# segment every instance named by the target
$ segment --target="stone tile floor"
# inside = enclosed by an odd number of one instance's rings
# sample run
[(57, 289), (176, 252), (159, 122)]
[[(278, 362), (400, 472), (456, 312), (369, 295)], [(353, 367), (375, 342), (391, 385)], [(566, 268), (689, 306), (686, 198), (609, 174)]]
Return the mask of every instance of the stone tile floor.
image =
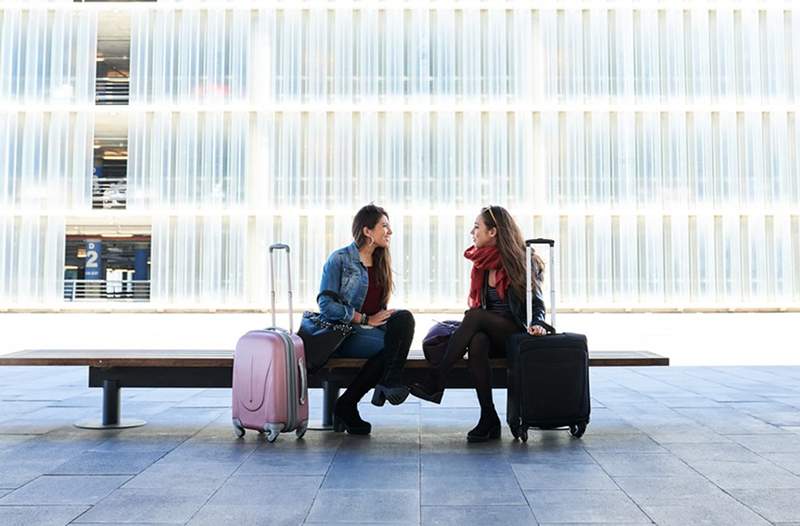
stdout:
[[(693, 367), (592, 369), (593, 420), (582, 440), (571, 439), (566, 432), (532, 432), (528, 443), (513, 442), (506, 428), (502, 440), (487, 444), (467, 444), (463, 437), (479, 415), (472, 391), (449, 391), (441, 407), (412, 400), (398, 407), (377, 408), (362, 403), (362, 413), (375, 425), (371, 437), (353, 437), (311, 430), (302, 441), (289, 434), (268, 445), (252, 434), (235, 441), (229, 422), (229, 390), (131, 389), (123, 392), (123, 415), (148, 420), (146, 427), (104, 432), (75, 429), (72, 422), (99, 416), (100, 392), (86, 387), (87, 372), (84, 368), (0, 367), (0, 525), (141, 524), (169, 523), (199, 525), (378, 523), (413, 524), (718, 524), (729, 525), (800, 524), (800, 367)], [(504, 408), (504, 392), (496, 391), (497, 407)], [(320, 392), (312, 393), (312, 409), (319, 408)]]

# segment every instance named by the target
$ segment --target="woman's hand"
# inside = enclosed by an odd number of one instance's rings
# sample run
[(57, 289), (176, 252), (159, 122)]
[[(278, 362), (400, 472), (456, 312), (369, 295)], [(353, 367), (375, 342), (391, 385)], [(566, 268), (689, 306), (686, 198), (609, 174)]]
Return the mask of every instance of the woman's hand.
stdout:
[(382, 310), (373, 315), (369, 315), (368, 320), (368, 325), (373, 327), (377, 327), (381, 325), (385, 324), (389, 317), (395, 312), (393, 308), (390, 310)]
[(529, 326), (527, 331), (529, 335), (538, 336), (542, 336), (546, 334), (546, 329), (538, 325), (532, 325), (530, 326)]

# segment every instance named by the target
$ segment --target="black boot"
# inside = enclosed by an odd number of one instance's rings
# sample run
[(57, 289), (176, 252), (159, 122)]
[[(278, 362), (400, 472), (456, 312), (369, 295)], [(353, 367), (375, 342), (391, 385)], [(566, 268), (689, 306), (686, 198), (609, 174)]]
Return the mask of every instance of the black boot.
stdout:
[(501, 432), (501, 424), (498, 416), (493, 406), (489, 409), (481, 409), (481, 416), (477, 426), (467, 433), (467, 438), (468, 442), (484, 442), (490, 439), (496, 439), (500, 438)]
[(357, 406), (360, 399), (377, 383), (383, 372), (384, 368), (383, 355), (376, 355), (367, 360), (353, 381), (338, 399), (334, 407), (333, 427), (336, 432), (346, 431), (351, 434), (365, 435), (371, 433), (371, 424), (360, 417)]
[(466, 346), (462, 347), (457, 344), (455, 336), (459, 333), (457, 332), (450, 337), (445, 353), (440, 363), (430, 370), (423, 382), (419, 383), (414, 383), (409, 387), (410, 393), (416, 397), (433, 403), (440, 404), (443, 396), (446, 376), (452, 368), (464, 355), (467, 351)]
[(387, 327), (384, 339), (384, 349), (381, 354), (385, 354), (385, 368), (383, 376), (375, 388), (372, 403), (377, 406), (382, 406), (387, 399), (392, 405), (399, 405), (406, 399), (409, 393), (408, 387), (402, 381), (402, 371), (406, 361), (414, 334), (415, 322), (412, 314), (408, 311), (403, 310), (395, 313), (387, 322)]
[(441, 373), (438, 368), (431, 369), (424, 381), (419, 383), (414, 383), (409, 386), (410, 393), (416, 397), (436, 404), (440, 404), (443, 396), (444, 388), (442, 387), (443, 383)]

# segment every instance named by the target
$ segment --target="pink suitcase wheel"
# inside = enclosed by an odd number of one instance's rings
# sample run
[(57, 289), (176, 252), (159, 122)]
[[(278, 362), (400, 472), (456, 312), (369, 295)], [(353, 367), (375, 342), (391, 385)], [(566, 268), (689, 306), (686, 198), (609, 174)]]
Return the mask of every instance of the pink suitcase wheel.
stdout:
[(272, 443), (277, 439), (283, 426), (282, 424), (267, 424), (264, 431), (267, 442)]
[(245, 433), (245, 429), (244, 428), (241, 424), (238, 419), (234, 419), (233, 422), (234, 431), (236, 438), (240, 438), (244, 437)]

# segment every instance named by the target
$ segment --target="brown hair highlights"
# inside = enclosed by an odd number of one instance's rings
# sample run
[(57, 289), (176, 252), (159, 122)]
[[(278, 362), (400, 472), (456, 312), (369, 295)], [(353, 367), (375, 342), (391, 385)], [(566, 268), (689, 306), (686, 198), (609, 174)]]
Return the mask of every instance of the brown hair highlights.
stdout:
[[(481, 210), (481, 217), (487, 228), (497, 228), (497, 246), (500, 253), (505, 271), (509, 277), (512, 286), (521, 298), (527, 298), (525, 271), (525, 248), (524, 239), (521, 231), (511, 215), (505, 208), (498, 206), (488, 206)], [(538, 290), (541, 285), (545, 265), (541, 257), (534, 253), (532, 257), (532, 281)]]
[[(354, 217), (352, 225), (352, 231), (353, 239), (359, 249), (370, 241), (363, 233), (364, 226), (369, 229), (374, 229), (383, 218), (385, 216), (388, 220), (388, 214), (383, 208), (370, 203), (359, 210)], [(393, 284), (390, 253), (388, 248), (376, 247), (373, 253), (373, 266), (375, 267), (378, 284), (383, 290), (383, 295), (381, 299), (382, 306), (386, 306), (393, 291)]]

